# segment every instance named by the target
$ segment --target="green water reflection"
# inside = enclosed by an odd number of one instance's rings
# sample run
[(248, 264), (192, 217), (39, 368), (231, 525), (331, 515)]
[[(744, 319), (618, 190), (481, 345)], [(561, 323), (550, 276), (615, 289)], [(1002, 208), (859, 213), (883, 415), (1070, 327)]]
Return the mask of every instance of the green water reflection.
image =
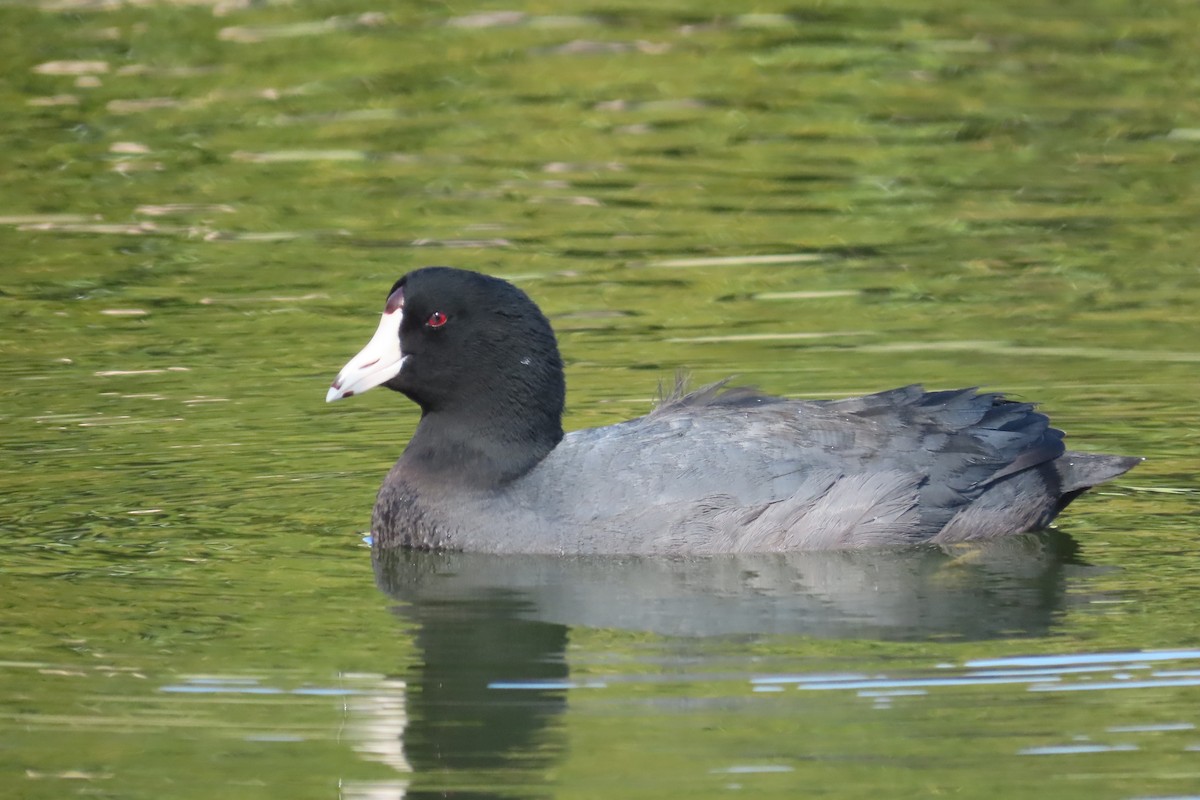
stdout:
[[(0, 459), (0, 769), (7, 796), (217, 797), (584, 796), (930, 796), (1183, 797), (1200, 788), (1196, 529), (1200, 91), (1200, 12), (1193, 3), (835, 3), (554, 5), (144, 3), (47, 0), (0, 7)], [(1078, 448), (1148, 456), (1135, 472), (1075, 504), (1059, 525), (1075, 546), (1009, 554), (931, 553), (879, 564), (729, 564), (683, 575), (621, 564), (588, 569), (456, 567), (458, 576), (489, 575), (426, 596), (374, 578), (363, 535), (377, 485), (416, 424), (412, 407), (384, 394), (329, 408), (321, 402), (327, 382), (372, 325), (385, 289), (406, 269), (437, 262), (516, 279), (552, 316), (569, 369), (568, 428), (609, 423), (646, 411), (659, 383), (684, 366), (699, 382), (731, 375), (784, 395), (833, 397), (919, 381), (938, 387), (983, 385), (1042, 402)], [(1163, 660), (1087, 662), (1087, 653), (1167, 650)], [(1025, 654), (1063, 655), (1053, 667), (971, 664)], [(868, 688), (810, 688), (820, 675), (866, 675)], [(1016, 672), (1016, 683), (980, 682), (985, 670)]]

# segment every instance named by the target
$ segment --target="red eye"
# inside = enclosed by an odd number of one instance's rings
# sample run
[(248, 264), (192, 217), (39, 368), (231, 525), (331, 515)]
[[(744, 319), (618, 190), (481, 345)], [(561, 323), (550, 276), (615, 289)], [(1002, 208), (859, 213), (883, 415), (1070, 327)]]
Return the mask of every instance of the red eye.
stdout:
[(446, 324), (448, 318), (446, 314), (439, 311), (435, 311), (427, 318), (426, 325), (431, 328), (439, 328)]

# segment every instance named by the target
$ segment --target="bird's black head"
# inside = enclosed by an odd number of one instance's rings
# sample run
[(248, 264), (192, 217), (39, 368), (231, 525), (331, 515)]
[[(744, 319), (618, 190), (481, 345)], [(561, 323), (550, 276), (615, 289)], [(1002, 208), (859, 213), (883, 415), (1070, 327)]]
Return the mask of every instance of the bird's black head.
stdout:
[(482, 436), (507, 446), (533, 446), (542, 458), (562, 437), (561, 419), (565, 393), (563, 369), (554, 334), (545, 316), (524, 292), (504, 280), (474, 272), (442, 267), (430, 267), (413, 271), (395, 283), (389, 293), (379, 327), (368, 345), (343, 368), (326, 396), (329, 402), (382, 385), (406, 395), (421, 407), (425, 439), (438, 429), (446, 437), (456, 440)]

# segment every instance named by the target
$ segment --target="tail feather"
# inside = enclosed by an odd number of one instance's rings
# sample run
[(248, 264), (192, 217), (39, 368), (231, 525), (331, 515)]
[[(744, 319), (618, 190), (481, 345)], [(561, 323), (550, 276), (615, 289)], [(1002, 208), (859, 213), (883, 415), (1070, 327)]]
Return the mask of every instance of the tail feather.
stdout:
[(1123, 474), (1142, 462), (1144, 458), (1101, 454), (1084, 453), (1068, 451), (1054, 462), (1059, 475), (1063, 494), (1078, 493)]
[(935, 543), (948, 543), (992, 538), (1009, 533), (1042, 529), (1070, 503), (1089, 488), (1125, 473), (1143, 460), (1137, 457), (1067, 452), (1056, 458), (1008, 475), (1004, 479), (985, 484), (983, 492), (969, 504), (958, 511), (931, 541)]

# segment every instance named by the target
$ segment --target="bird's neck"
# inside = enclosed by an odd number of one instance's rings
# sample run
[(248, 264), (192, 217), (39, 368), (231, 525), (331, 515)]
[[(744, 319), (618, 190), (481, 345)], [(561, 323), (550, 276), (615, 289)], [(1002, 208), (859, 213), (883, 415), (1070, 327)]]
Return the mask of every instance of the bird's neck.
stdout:
[(486, 415), (428, 411), (424, 413), (398, 465), (407, 476), (422, 482), (431, 479), (440, 483), (486, 489), (502, 486), (527, 473), (551, 452), (562, 438), (561, 422), (557, 415), (539, 417), (535, 409), (524, 407), (511, 409), (511, 418), (504, 420), (501, 409), (491, 408)]

